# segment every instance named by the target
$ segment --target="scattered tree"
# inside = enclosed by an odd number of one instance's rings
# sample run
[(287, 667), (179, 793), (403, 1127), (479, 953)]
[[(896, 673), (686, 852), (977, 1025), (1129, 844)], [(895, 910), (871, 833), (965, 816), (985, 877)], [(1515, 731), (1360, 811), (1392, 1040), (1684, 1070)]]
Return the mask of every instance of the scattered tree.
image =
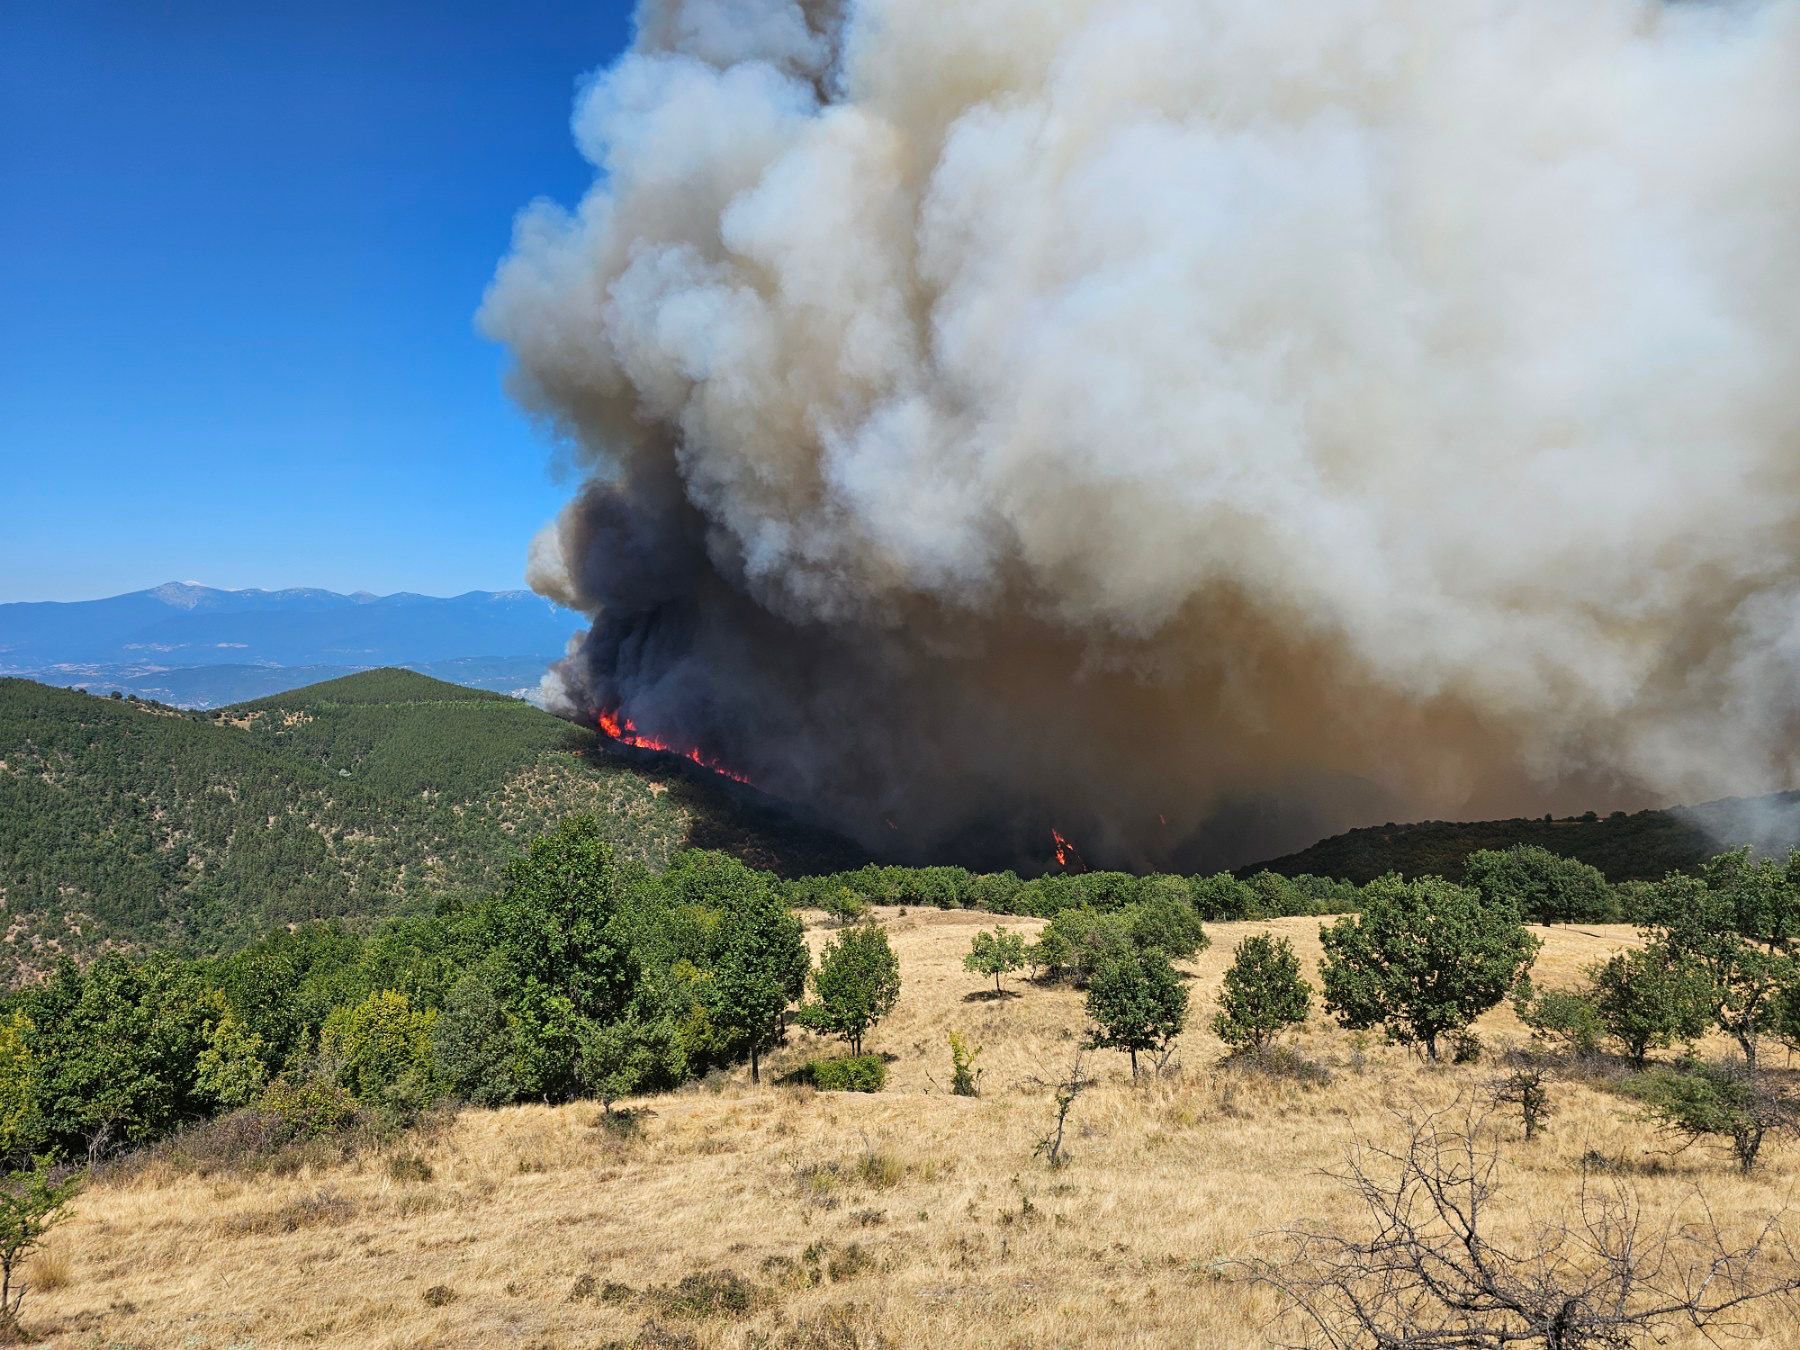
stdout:
[(845, 930), (828, 942), (810, 979), (814, 1001), (802, 1007), (797, 1018), (804, 1026), (823, 1034), (836, 1035), (849, 1042), (853, 1056), (861, 1056), (863, 1039), (869, 1029), (892, 1010), (900, 990), (899, 966), (885, 932), (874, 924), (861, 924)]
[(1303, 1025), (1310, 1010), (1312, 989), (1301, 973), (1299, 961), (1288, 939), (1258, 934), (1245, 938), (1236, 948), (1232, 965), (1226, 970), (1213, 1027), (1220, 1039), (1233, 1048), (1247, 1048), (1258, 1053), (1265, 1052), (1276, 1036), (1288, 1028)]
[(1694, 964), (1673, 959), (1665, 947), (1619, 953), (1589, 969), (1590, 997), (1604, 1032), (1619, 1041), (1634, 1065), (1642, 1067), (1649, 1051), (1699, 1039), (1711, 1019), (1711, 982)]
[(1658, 886), (1648, 931), (1659, 959), (1700, 972), (1708, 983), (1711, 1014), (1716, 1025), (1739, 1044), (1748, 1065), (1755, 1067), (1759, 1040), (1775, 1019), (1781, 994), (1800, 977), (1793, 948), (1800, 937), (1800, 853), (1783, 862), (1752, 859), (1748, 849), (1717, 856), (1701, 866), (1699, 876), (1672, 875)]
[(1521, 979), (1513, 994), (1512, 1001), (1517, 1016), (1538, 1039), (1549, 1042), (1560, 1042), (1569, 1053), (1581, 1057), (1592, 1055), (1597, 1049), (1604, 1027), (1600, 1013), (1593, 998), (1582, 990), (1537, 989), (1528, 976)]
[(1184, 1028), (1190, 995), (1171, 964), (1160, 951), (1130, 951), (1110, 957), (1096, 970), (1088, 989), (1086, 1010), (1095, 1027), (1090, 1039), (1092, 1047), (1121, 1049), (1129, 1053), (1133, 1078), (1139, 1074), (1139, 1052), (1159, 1052), (1169, 1046)]
[(1321, 930), (1326, 955), (1322, 972), (1325, 1003), (1343, 1025), (1353, 1029), (1380, 1027), (1396, 1043), (1421, 1043), (1429, 1059), (1438, 1059), (1440, 1038), (1468, 1027), (1480, 1014), (1497, 1005), (1530, 964), (1539, 946), (1509, 905), (1485, 903), (1476, 891), (1434, 878), (1406, 880), (1391, 875), (1364, 887), (1364, 911)]
[(721, 952), (710, 987), (710, 1004), (715, 1027), (731, 1047), (749, 1054), (752, 1082), (760, 1082), (760, 1055), (779, 1042), (784, 1032), (788, 1007), (802, 995), (810, 961), (801, 926), (772, 887), (767, 884), (748, 889), (725, 906), (717, 936)]
[(996, 995), (1002, 991), (1001, 978), (1003, 974), (1022, 968), (1026, 962), (1024, 937), (1020, 934), (996, 927), (993, 931), (978, 932), (973, 938), (970, 951), (963, 957), (963, 966), (969, 972), (993, 976)]
[(685, 1070), (670, 1027), (663, 1022), (643, 1022), (633, 1018), (607, 1025), (589, 1025), (582, 1039), (581, 1069), (584, 1085), (601, 1103), (608, 1118), (613, 1115), (614, 1102), (660, 1083), (679, 1081)]
[(1680, 1068), (1657, 1068), (1640, 1073), (1626, 1087), (1668, 1131), (1683, 1139), (1682, 1149), (1710, 1136), (1727, 1139), (1740, 1172), (1747, 1173), (1753, 1169), (1768, 1134), (1791, 1135), (1800, 1130), (1800, 1110), (1791, 1096), (1765, 1077), (1742, 1065), (1693, 1063)]
[(954, 1095), (969, 1097), (979, 1096), (979, 1083), (981, 1071), (974, 1067), (974, 1062), (981, 1052), (981, 1047), (971, 1045), (968, 1039), (955, 1030), (948, 1032), (952, 1061), (952, 1083), (951, 1090)]
[(1516, 1106), (1520, 1111), (1525, 1142), (1532, 1142), (1541, 1131), (1551, 1112), (1548, 1083), (1548, 1071), (1542, 1064), (1526, 1063), (1491, 1083), (1491, 1099), (1496, 1106)]

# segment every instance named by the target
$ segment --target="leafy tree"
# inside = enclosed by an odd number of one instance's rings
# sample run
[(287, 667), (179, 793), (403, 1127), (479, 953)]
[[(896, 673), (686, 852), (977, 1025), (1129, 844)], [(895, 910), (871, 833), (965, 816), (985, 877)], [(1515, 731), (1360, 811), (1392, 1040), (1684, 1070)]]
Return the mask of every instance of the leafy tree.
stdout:
[(900, 989), (899, 965), (884, 931), (873, 924), (863, 924), (842, 931), (824, 947), (818, 967), (810, 974), (814, 1001), (802, 1007), (797, 1020), (814, 1031), (839, 1036), (849, 1042), (853, 1056), (862, 1055), (862, 1042), (867, 1031), (894, 1008)]
[(685, 1073), (685, 1065), (676, 1046), (673, 1030), (666, 1022), (643, 1022), (633, 1018), (604, 1026), (590, 1025), (582, 1036), (581, 1063), (582, 1080), (590, 1092), (600, 1099), (607, 1114), (612, 1116), (614, 1103), (621, 1098), (664, 1083), (678, 1081)]
[(1299, 961), (1288, 939), (1258, 934), (1245, 938), (1236, 948), (1232, 964), (1226, 971), (1213, 1026), (1220, 1039), (1233, 1048), (1245, 1047), (1262, 1053), (1283, 1030), (1303, 1024), (1309, 1014), (1312, 989), (1301, 973)]
[(41, 1142), (43, 1132), (40, 1065), (31, 1045), (33, 1026), (24, 1012), (15, 1010), (0, 1023), (0, 1165), (17, 1160)]
[(456, 1098), (480, 1106), (495, 1106), (514, 1100), (518, 1093), (518, 1076), (515, 1069), (516, 1044), (513, 1025), (498, 995), (491, 972), (484, 967), (466, 972), (450, 989), (443, 1007), (431, 1028), (433, 1062), (443, 1086)]
[(861, 920), (869, 914), (870, 908), (868, 901), (855, 891), (844, 885), (824, 890), (817, 896), (816, 903), (836, 925), (842, 926)]
[(1800, 853), (1785, 862), (1751, 859), (1748, 849), (1715, 857), (1703, 865), (1697, 877), (1672, 875), (1659, 886), (1651, 922), (1645, 929), (1660, 960), (1700, 971), (1710, 986), (1711, 1015), (1716, 1025), (1739, 1044), (1748, 1065), (1755, 1067), (1759, 1038), (1772, 1022), (1783, 990), (1800, 978), (1794, 947), (1800, 939)]
[(1592, 1001), (1604, 1030), (1621, 1043), (1634, 1064), (1642, 1066), (1650, 1049), (1665, 1049), (1677, 1043), (1697, 1040), (1705, 1031), (1710, 1020), (1711, 981), (1691, 965), (1671, 960), (1664, 949), (1649, 949), (1618, 954), (1588, 969)]
[(1794, 1134), (1800, 1121), (1794, 1101), (1781, 1089), (1743, 1064), (1690, 1064), (1682, 1068), (1657, 1067), (1637, 1075), (1625, 1085), (1666, 1128), (1690, 1144), (1711, 1136), (1729, 1140), (1731, 1151), (1741, 1173), (1753, 1170), (1765, 1138), (1771, 1133)]
[(1001, 978), (1003, 974), (1022, 968), (1026, 961), (1024, 936), (998, 927), (993, 930), (978, 932), (972, 940), (970, 951), (963, 958), (963, 968), (973, 973), (993, 976), (996, 994), (1001, 992)]
[(434, 1075), (431, 1040), (436, 1011), (415, 1009), (405, 993), (384, 989), (357, 1004), (334, 1010), (325, 1022), (320, 1039), (320, 1060), (358, 1101), (371, 1104), (415, 1104), (427, 1094)]
[(1222, 872), (1211, 876), (1197, 876), (1189, 879), (1189, 889), (1196, 912), (1203, 919), (1217, 921), (1239, 920), (1252, 916), (1256, 900), (1247, 886), (1229, 873)]
[(760, 1080), (760, 1056), (781, 1039), (789, 1006), (802, 995), (810, 961), (801, 926), (773, 887), (763, 882), (747, 886), (727, 903), (720, 927), (720, 958), (712, 974), (710, 1008), (714, 1028), (734, 1051), (749, 1053), (753, 1083)]
[[(1147, 888), (1144, 897), (1125, 911), (1128, 930), (1134, 944), (1141, 948), (1159, 950), (1172, 961), (1192, 959), (1210, 945), (1199, 914), (1187, 894), (1173, 894), (1167, 888)], [(1153, 877), (1144, 879), (1148, 884), (1166, 879)]]
[(16, 1332), (18, 1317), (27, 1288), (18, 1280), (21, 1263), (40, 1246), (47, 1233), (68, 1216), (66, 1207), (81, 1187), (81, 1175), (59, 1171), (41, 1158), (28, 1170), (10, 1172), (0, 1184), (0, 1329)]
[(24, 992), (18, 1008), (30, 1022), (45, 1143), (65, 1155), (84, 1152), (95, 1156), (121, 1146), (134, 1146), (156, 1138), (180, 1122), (206, 1115), (213, 1101), (198, 1080), (199, 1063), (224, 1008), (223, 1000), (182, 963), (165, 955), (139, 962), (115, 953), (97, 960), (84, 971), (66, 962), (47, 983)]
[(531, 842), (525, 854), (511, 865), (501, 897), (484, 908), (484, 945), (492, 952), (507, 1008), (518, 1026), (520, 1092), (557, 1100), (574, 1094), (579, 1088), (580, 1043), (585, 1022), (607, 1024), (621, 1019), (637, 986), (640, 966), (622, 919), (633, 887), (646, 884), (641, 870), (620, 864), (592, 817), (580, 817)]
[(1119, 1048), (1129, 1053), (1133, 1076), (1137, 1077), (1139, 1051), (1157, 1053), (1169, 1047), (1185, 1025), (1190, 997), (1173, 966), (1161, 952), (1132, 950), (1108, 957), (1096, 970), (1088, 988), (1086, 1011), (1096, 1028), (1090, 1043), (1096, 1048)]
[(1026, 958), (1050, 979), (1068, 981), (1081, 988), (1087, 984), (1098, 965), (1109, 956), (1131, 950), (1134, 945), (1128, 919), (1119, 913), (1105, 913), (1087, 906), (1078, 906), (1057, 912), (1029, 950)]
[(1476, 891), (1435, 878), (1407, 881), (1391, 875), (1364, 887), (1364, 913), (1342, 919), (1320, 932), (1326, 955), (1322, 971), (1325, 1005), (1348, 1028), (1381, 1027), (1396, 1043), (1421, 1043), (1430, 1059), (1438, 1059), (1440, 1038), (1468, 1027), (1481, 1013), (1497, 1005), (1530, 964), (1540, 944), (1525, 931), (1511, 905), (1485, 903)]
[(1594, 867), (1534, 845), (1519, 845), (1501, 850), (1480, 850), (1469, 855), (1464, 864), (1464, 883), (1477, 889), (1488, 904), (1510, 904), (1520, 915), (1535, 923), (1604, 922), (1612, 915), (1612, 896), (1605, 876)]
[(261, 1094), (267, 1079), (262, 1038), (247, 1027), (231, 1012), (224, 1010), (214, 1023), (196, 1065), (196, 1087), (219, 1106), (230, 1109), (247, 1106)]
[(1521, 1021), (1541, 1040), (1561, 1042), (1569, 1052), (1578, 1056), (1591, 1055), (1596, 1050), (1604, 1028), (1603, 1020), (1593, 997), (1584, 990), (1537, 989), (1528, 976), (1521, 979), (1513, 994), (1513, 1005)]

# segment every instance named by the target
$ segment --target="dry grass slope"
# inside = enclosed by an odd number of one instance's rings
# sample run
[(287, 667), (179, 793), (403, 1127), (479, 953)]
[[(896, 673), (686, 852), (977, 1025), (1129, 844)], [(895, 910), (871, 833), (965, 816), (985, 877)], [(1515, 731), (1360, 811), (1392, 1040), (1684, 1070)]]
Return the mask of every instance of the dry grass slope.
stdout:
[[(467, 1113), (438, 1137), (337, 1169), (272, 1179), (151, 1175), (89, 1191), (46, 1255), (53, 1272), (27, 1303), (27, 1319), (54, 1344), (161, 1346), (850, 1346), (1265, 1345), (1273, 1306), (1269, 1296), (1232, 1278), (1231, 1262), (1260, 1250), (1259, 1232), (1290, 1222), (1351, 1222), (1351, 1204), (1318, 1170), (1339, 1165), (1354, 1138), (1396, 1139), (1396, 1111), (1445, 1103), (1494, 1074), (1492, 1066), (1428, 1068), (1399, 1051), (1313, 1022), (1299, 1045), (1333, 1072), (1322, 1087), (1219, 1070), (1220, 1045), (1197, 1015), (1166, 1075), (1133, 1087), (1122, 1054), (1093, 1057), (1103, 1083), (1077, 1101), (1071, 1120), (1072, 1164), (1052, 1173), (1031, 1152), (1049, 1122), (1048, 1092), (1036, 1082), (1067, 1066), (1082, 1025), (1079, 994), (1008, 981), (1014, 996), (993, 1001), (959, 965), (972, 933), (995, 920), (970, 913), (887, 912), (906, 983), (898, 1011), (871, 1036), (871, 1048), (896, 1055), (888, 1092), (868, 1098), (749, 1083), (742, 1074), (643, 1102), (636, 1138), (599, 1127), (593, 1104)], [(1795, 1154), (1776, 1146), (1761, 1174), (1740, 1180), (1720, 1157), (1695, 1150), (1676, 1156), (1612, 1097), (1564, 1084), (1549, 1135), (1530, 1147), (1509, 1138), (1504, 1225), (1569, 1206), (1589, 1151), (1619, 1160), (1653, 1212), (1680, 1211), (1702, 1183), (1720, 1214), (1747, 1224), (1788, 1200)], [(1190, 967), (1197, 1011), (1208, 1014), (1233, 945), (1249, 931), (1280, 930), (1316, 961), (1317, 921), (1212, 926), (1213, 947)], [(1547, 930), (1537, 977), (1553, 985), (1634, 938), (1628, 929)], [(949, 1096), (946, 1032), (955, 1026), (983, 1046), (981, 1099)], [(1800, 1345), (1800, 1328), (1779, 1311), (1742, 1344), (1765, 1347)], [(1479, 1027), (1491, 1045), (1524, 1035), (1505, 1008)], [(776, 1075), (821, 1048), (803, 1033), (773, 1064)]]

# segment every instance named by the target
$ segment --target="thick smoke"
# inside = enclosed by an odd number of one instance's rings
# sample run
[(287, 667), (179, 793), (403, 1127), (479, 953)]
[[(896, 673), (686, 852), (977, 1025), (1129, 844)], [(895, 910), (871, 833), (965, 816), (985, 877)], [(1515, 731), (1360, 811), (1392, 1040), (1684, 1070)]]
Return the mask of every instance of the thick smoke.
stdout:
[(554, 674), (563, 704), (585, 713), (618, 707), (648, 733), (706, 751), (875, 842), (919, 854), (1041, 858), (1054, 822), (1091, 856), (1129, 865), (1236, 860), (1337, 826), (1395, 817), (1636, 804), (1793, 785), (1800, 714), (1800, 0), (1710, 4), (1623, 0), (958, 0), (645, 0), (633, 50), (593, 80), (573, 119), (597, 182), (578, 210), (528, 209), (482, 314), (516, 356), (515, 393), (573, 445), (591, 480), (534, 548), (534, 586), (596, 616), (592, 634)]

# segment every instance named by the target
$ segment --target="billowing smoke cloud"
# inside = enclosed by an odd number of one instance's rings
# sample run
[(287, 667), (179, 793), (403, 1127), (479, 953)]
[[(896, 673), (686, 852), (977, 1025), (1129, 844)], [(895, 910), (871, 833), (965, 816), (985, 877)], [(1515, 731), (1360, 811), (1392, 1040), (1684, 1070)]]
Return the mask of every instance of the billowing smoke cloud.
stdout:
[(573, 215), (544, 204), (525, 212), (482, 316), (516, 356), (515, 393), (573, 445), (591, 480), (534, 548), (533, 585), (596, 616), (592, 634), (554, 676), (567, 707), (620, 710), (646, 732), (706, 751), (861, 834), (921, 853), (1045, 857), (1052, 822), (1093, 856), (1131, 865), (1231, 860), (1370, 818), (1635, 804), (1793, 785), (1800, 700), (1800, 0), (1712, 4), (1625, 0), (957, 0), (645, 0), (632, 51), (593, 80), (573, 119), (597, 183)]

